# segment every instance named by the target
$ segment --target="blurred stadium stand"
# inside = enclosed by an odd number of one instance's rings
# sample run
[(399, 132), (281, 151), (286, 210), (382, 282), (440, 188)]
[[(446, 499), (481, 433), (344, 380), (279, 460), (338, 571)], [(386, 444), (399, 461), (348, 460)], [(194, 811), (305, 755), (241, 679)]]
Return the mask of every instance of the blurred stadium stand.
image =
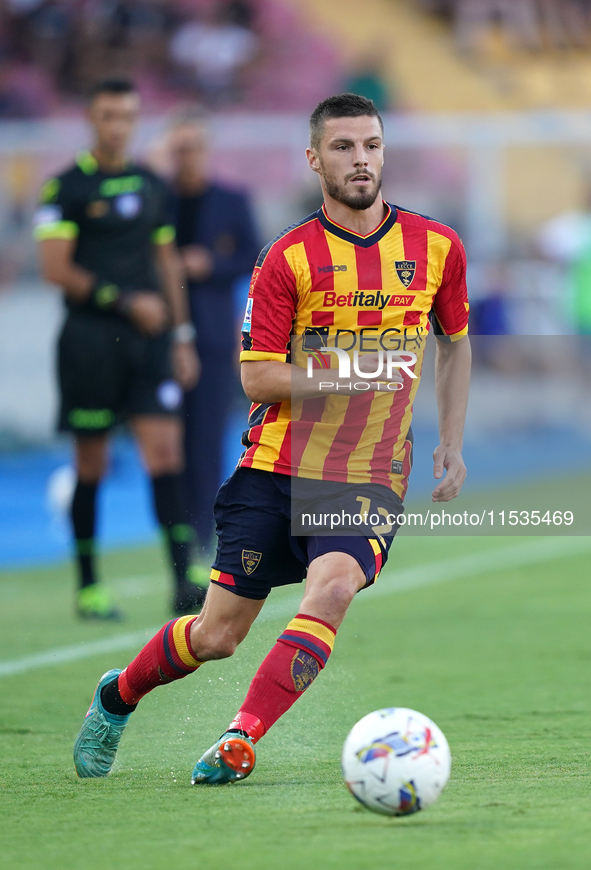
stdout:
[(475, 52), (486, 50), (488, 41), (495, 37), (502, 40), (514, 50), (540, 51), (547, 49), (589, 48), (591, 41), (591, 8), (587, 0), (437, 0), (418, 0), (419, 4), (426, 10), (450, 22), (453, 27), (458, 48), (462, 51)]
[[(304, 159), (308, 111), (327, 94), (350, 86), (375, 98), (385, 110), (388, 157), (384, 177), (385, 198), (453, 225), (464, 238), (469, 257), (474, 331), (484, 334), (569, 335), (575, 331), (569, 300), (569, 265), (539, 251), (539, 231), (554, 216), (586, 208), (591, 174), (591, 66), (589, 2), (570, 0), (365, 0), (362, 10), (351, 0), (121, 0), (0, 0), (0, 524), (0, 561), (65, 556), (67, 535), (46, 499), (47, 479), (68, 460), (67, 446), (54, 440), (55, 401), (53, 346), (63, 313), (58, 291), (39, 282), (30, 224), (38, 188), (45, 177), (64, 166), (87, 142), (81, 98), (90, 81), (107, 72), (128, 72), (138, 79), (146, 112), (135, 144), (138, 155), (153, 154), (174, 106), (199, 99), (211, 106), (216, 176), (251, 190), (266, 238), (320, 205), (318, 186)], [(492, 417), (486, 401), (477, 402), (467, 431), (484, 477), (471, 473), (471, 480), (502, 480), (538, 469), (565, 417), (541, 420), (537, 410), (544, 387), (543, 345), (528, 354), (498, 343), (477, 351), (474, 396), (496, 391), (504, 398)], [(120, 508), (102, 529), (108, 544), (149, 539), (152, 529), (137, 460), (126, 441), (118, 441), (105, 499)], [(500, 426), (527, 434), (502, 474), (482, 433)], [(584, 464), (591, 422), (579, 415), (559, 461)], [(18, 533), (27, 517), (45, 530), (41, 550), (26, 546), (28, 532)], [(236, 458), (242, 421), (237, 419), (228, 438), (228, 469)], [(560, 396), (560, 381), (573, 375), (568, 368), (551, 376), (553, 395)], [(432, 438), (434, 421), (427, 411), (421, 417), (426, 443)], [(225, 57), (214, 75), (203, 74), (213, 53)], [(591, 403), (575, 390), (569, 408)], [(431, 477), (417, 464), (413, 483)], [(423, 396), (433, 402), (426, 382)], [(33, 445), (38, 452), (17, 452)]]
[[(39, 117), (58, 113), (63, 115), (79, 109), (80, 100), (92, 82), (112, 72), (134, 74), (149, 112), (161, 110), (180, 98), (199, 99), (213, 106), (235, 105), (258, 110), (306, 109), (334, 87), (340, 73), (332, 41), (321, 38), (302, 21), (294, 5), (277, 0), (91, 0), (4, 0), (0, 6), (0, 117)], [(312, 73), (308, 59), (315, 57)]]

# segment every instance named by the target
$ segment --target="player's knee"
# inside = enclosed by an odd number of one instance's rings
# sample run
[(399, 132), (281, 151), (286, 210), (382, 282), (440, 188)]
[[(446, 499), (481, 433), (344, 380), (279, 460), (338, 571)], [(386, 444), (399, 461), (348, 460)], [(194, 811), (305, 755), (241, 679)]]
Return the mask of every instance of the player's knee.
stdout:
[(363, 572), (359, 565), (352, 559), (348, 558), (334, 565), (327, 566), (321, 581), (322, 586), (335, 600), (350, 601), (359, 590), (365, 584), (365, 577)]
[(326, 582), (323, 592), (332, 606), (346, 610), (360, 587), (359, 579), (356, 574), (354, 575), (337, 576)]
[(234, 653), (237, 647), (238, 643), (227, 639), (211, 639), (211, 640), (200, 643), (195, 651), (195, 654), (199, 661), (204, 661), (219, 660), (231, 657)]
[(365, 578), (356, 565), (351, 570), (343, 569), (325, 574), (325, 576), (316, 578), (312, 587), (307, 590), (302, 606), (304, 613), (309, 608), (311, 613), (323, 614), (331, 624), (339, 622), (344, 616), (355, 595), (365, 583)]
[(196, 632), (191, 632), (190, 638), (192, 650), (196, 658), (200, 661), (220, 660), (231, 657), (234, 653), (240, 641), (241, 640), (231, 633), (226, 631), (211, 632), (201, 629), (197, 626)]

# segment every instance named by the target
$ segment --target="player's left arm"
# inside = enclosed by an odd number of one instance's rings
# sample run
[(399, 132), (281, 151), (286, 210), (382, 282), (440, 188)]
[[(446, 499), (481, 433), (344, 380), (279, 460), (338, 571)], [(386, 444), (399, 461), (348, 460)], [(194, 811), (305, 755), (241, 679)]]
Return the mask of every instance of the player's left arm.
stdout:
[(190, 317), (187, 293), (182, 283), (182, 269), (175, 243), (171, 242), (156, 244), (156, 258), (164, 295), (166, 299), (171, 313), (173, 342), (173, 364), (175, 376), (184, 390), (189, 390), (198, 382), (200, 367), (195, 347), (195, 331)]
[(466, 260), (464, 248), (456, 234), (452, 232), (451, 243), (445, 259), (440, 286), (435, 296), (431, 316), (431, 320), (437, 340), (435, 375), (440, 441), (433, 454), (435, 479), (441, 480), (432, 493), (432, 502), (445, 502), (457, 497), (466, 477), (466, 468), (462, 456), (463, 433), (467, 406), (471, 364), (471, 346), (467, 335), (469, 308), (466, 283)]
[(435, 367), (436, 393), (438, 411), (440, 442), (433, 454), (434, 464), (434, 477), (439, 480), (446, 470), (446, 476), (436, 487), (432, 494), (432, 502), (447, 502), (458, 495), (466, 477), (466, 468), (462, 456), (463, 432), (468, 398), (471, 363), (471, 349), (469, 339), (466, 335), (451, 343), (437, 342)]

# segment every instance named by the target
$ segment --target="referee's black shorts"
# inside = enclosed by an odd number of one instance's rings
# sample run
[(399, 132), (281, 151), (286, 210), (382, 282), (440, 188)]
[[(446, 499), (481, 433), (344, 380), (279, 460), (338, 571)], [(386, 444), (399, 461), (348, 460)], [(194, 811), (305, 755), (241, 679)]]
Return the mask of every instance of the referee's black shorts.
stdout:
[(58, 365), (61, 402), (59, 421), (59, 429), (89, 435), (105, 432), (127, 417), (138, 415), (175, 415), (179, 413), (183, 398), (181, 389), (173, 378), (170, 335), (144, 336), (127, 321), (117, 316), (82, 312), (69, 312), (63, 327), (58, 344)]

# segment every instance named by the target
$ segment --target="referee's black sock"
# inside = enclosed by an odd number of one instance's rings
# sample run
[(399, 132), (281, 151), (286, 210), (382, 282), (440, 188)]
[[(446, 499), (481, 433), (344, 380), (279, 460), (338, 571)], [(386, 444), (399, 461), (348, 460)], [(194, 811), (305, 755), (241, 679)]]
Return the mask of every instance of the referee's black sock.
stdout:
[(194, 538), (194, 532), (191, 525), (187, 522), (188, 516), (187, 500), (185, 494), (183, 476), (176, 472), (152, 477), (152, 481), (155, 511), (159, 522), (163, 530), (170, 559), (177, 585), (186, 582), (190, 561), (191, 545)]
[(84, 483), (78, 479), (71, 506), (71, 516), (75, 540), (79, 587), (83, 588), (96, 582), (94, 545), (95, 527), (97, 483)]

